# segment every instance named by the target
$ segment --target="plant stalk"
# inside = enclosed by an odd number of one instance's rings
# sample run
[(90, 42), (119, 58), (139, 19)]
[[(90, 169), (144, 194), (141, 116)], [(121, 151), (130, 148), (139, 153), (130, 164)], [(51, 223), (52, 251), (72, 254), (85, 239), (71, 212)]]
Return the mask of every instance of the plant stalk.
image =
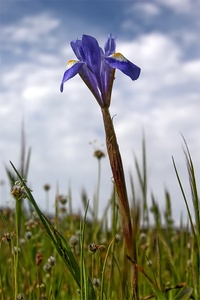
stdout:
[[(136, 237), (133, 233), (132, 227), (130, 210), (129, 205), (126, 186), (124, 173), (122, 161), (116, 136), (114, 128), (112, 119), (110, 115), (109, 108), (101, 108), (102, 112), (103, 118), (106, 137), (107, 150), (109, 158), (114, 180), (115, 187), (118, 198), (118, 202), (119, 212), (120, 212), (123, 231), (124, 236), (128, 254), (133, 260), (133, 261), (137, 262), (136, 241)], [(133, 299), (138, 299), (138, 272), (135, 264), (131, 264), (131, 278)]]

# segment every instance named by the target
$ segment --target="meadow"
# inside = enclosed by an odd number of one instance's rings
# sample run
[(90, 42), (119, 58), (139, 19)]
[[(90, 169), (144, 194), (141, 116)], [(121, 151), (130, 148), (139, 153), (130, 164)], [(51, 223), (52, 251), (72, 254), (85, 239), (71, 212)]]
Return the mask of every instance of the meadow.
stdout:
[[(89, 203), (87, 191), (83, 190), (81, 198), (84, 209), (82, 214), (75, 214), (72, 209), (72, 199), (70, 189), (67, 195), (55, 195), (55, 212), (50, 215), (40, 210), (25, 179), (27, 178), (30, 160), (30, 155), (22, 156), (21, 167), (18, 171), (13, 165), (6, 170), (10, 181), (12, 195), (15, 199), (16, 206), (14, 210), (7, 207), (1, 208), (0, 217), (0, 300), (19, 299), (40, 300), (44, 299), (53, 300), (80, 300), (138, 299), (142, 300), (153, 299), (183, 300), (192, 299), (200, 300), (200, 221), (199, 200), (194, 168), (188, 147), (185, 141), (184, 151), (193, 206), (193, 211), (190, 211), (181, 180), (174, 160), (174, 170), (188, 213), (188, 222), (184, 223), (181, 219), (178, 227), (176, 226), (172, 216), (170, 191), (165, 190), (165, 210), (161, 211), (158, 204), (152, 194), (151, 207), (147, 207), (147, 184), (148, 180), (145, 143), (143, 140), (142, 147), (143, 164), (141, 166), (135, 157), (135, 166), (143, 197), (139, 198), (135, 193), (135, 178), (130, 174), (131, 188), (129, 200), (134, 239), (136, 239), (137, 261), (133, 260), (127, 253), (126, 245), (124, 239), (116, 192), (114, 186), (111, 192), (102, 218), (98, 219), (98, 196), (100, 191), (101, 171), (97, 179), (98, 185), (93, 203)], [(136, 268), (138, 273), (137, 284), (137, 295), (133, 296), (130, 276), (132, 263)], [(99, 150), (94, 153), (98, 160), (100, 169), (104, 153)], [(44, 190), (48, 193), (49, 186), (44, 184)]]

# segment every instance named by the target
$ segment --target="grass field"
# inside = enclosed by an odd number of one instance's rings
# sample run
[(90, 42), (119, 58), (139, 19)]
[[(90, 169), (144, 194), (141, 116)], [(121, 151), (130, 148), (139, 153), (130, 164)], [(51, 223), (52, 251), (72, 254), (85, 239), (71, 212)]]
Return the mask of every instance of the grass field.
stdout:
[[(8, 173), (11, 183), (12, 194), (16, 201), (15, 211), (8, 208), (2, 208), (0, 214), (0, 230), (1, 234), (0, 253), (0, 300), (24, 299), (35, 300), (47, 299), (52, 300), (57, 299), (68, 300), (83, 299), (88, 300), (119, 299), (132, 299), (131, 278), (130, 273), (131, 265), (134, 264), (138, 272), (138, 294), (135, 299), (171, 299), (175, 300), (200, 299), (200, 220), (199, 201), (193, 163), (186, 142), (184, 150), (193, 204), (192, 213), (187, 206), (189, 199), (187, 199), (174, 161), (174, 170), (177, 176), (177, 183), (180, 187), (188, 213), (188, 223), (184, 225), (181, 219), (178, 227), (174, 225), (174, 221), (172, 217), (170, 192), (165, 191), (166, 204), (164, 212), (161, 212), (153, 196), (151, 200), (152, 204), (150, 208), (147, 207), (147, 181), (145, 144), (143, 141), (143, 165), (140, 167), (136, 158), (135, 165), (142, 192), (142, 198), (139, 205), (134, 190), (134, 180), (131, 176), (132, 193), (129, 198), (134, 238), (136, 239), (137, 261), (133, 261), (128, 255), (122, 231), (122, 227), (115, 190), (112, 191), (101, 220), (97, 219), (98, 211), (98, 187), (93, 205), (88, 206), (88, 199), (86, 191), (82, 193), (82, 202), (85, 209), (82, 215), (75, 215), (71, 208), (71, 196), (69, 191), (68, 195), (55, 195), (55, 212), (51, 215), (46, 215), (41, 212), (25, 180), (28, 171), (29, 157), (25, 163), (27, 168), (23, 168), (23, 174), (19, 174), (15, 168)], [(29, 203), (28, 209), (23, 207), (25, 202)], [(149, 222), (150, 216), (153, 217), (153, 222)], [(100, 166), (102, 157), (98, 157)], [(101, 175), (99, 171), (98, 183)]]

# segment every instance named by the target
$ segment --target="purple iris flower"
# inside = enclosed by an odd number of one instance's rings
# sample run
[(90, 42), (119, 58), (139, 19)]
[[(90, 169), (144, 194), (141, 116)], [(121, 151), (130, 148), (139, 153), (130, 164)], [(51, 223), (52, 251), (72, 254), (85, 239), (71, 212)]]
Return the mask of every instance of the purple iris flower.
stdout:
[(102, 108), (110, 106), (110, 102), (113, 82), (114, 80), (115, 69), (119, 69), (133, 80), (139, 79), (140, 72), (140, 68), (128, 60), (120, 53), (115, 53), (116, 47), (116, 39), (109, 35), (104, 47), (104, 51), (100, 48), (98, 42), (94, 37), (87, 35), (83, 35), (81, 40), (74, 40), (71, 42), (71, 46), (78, 60), (70, 60), (67, 64), (67, 68), (64, 74), (61, 84), (60, 89), (62, 93), (63, 89), (63, 86), (66, 81), (73, 77), (78, 73), (95, 97), (99, 104)]

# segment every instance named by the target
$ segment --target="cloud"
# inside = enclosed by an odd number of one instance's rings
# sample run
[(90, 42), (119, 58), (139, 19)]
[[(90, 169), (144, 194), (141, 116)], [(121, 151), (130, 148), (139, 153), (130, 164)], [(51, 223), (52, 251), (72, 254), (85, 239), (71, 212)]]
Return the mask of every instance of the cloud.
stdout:
[(180, 45), (176, 40), (171, 37), (158, 32), (153, 32), (148, 34), (142, 35), (133, 41), (118, 43), (118, 49), (128, 58), (139, 65), (142, 70), (140, 79), (135, 88), (139, 87), (141, 90), (141, 85), (145, 86), (144, 93), (155, 92), (162, 91), (163, 96), (171, 90), (177, 89), (178, 94), (182, 92), (179, 86), (187, 84), (188, 91), (191, 92), (190, 87), (192, 87), (194, 92), (199, 93), (199, 67), (200, 59), (198, 58), (194, 59), (189, 57), (185, 61), (185, 48)]
[(48, 38), (48, 42), (52, 41), (51, 40), (51, 36), (48, 35), (51, 34), (58, 28), (60, 24), (59, 19), (54, 18), (48, 13), (42, 13), (30, 16), (26, 16), (19, 20), (15, 24), (11, 24), (4, 27), (1, 33), (1, 41), (6, 42), (11, 46), (16, 43), (20, 46), (22, 44), (29, 44), (29, 46), (35, 46), (44, 42), (44, 38)]
[(136, 12), (138, 13), (136, 14), (140, 14), (147, 17), (154, 17), (159, 15), (161, 11), (160, 10), (159, 5), (158, 7), (157, 3), (149, 2), (137, 2), (132, 5), (130, 9), (130, 7), (125, 9), (125, 13), (128, 15), (130, 15)]
[(135, 33), (135, 35), (139, 35), (137, 34), (142, 30), (141, 25), (146, 24), (150, 25), (154, 20), (158, 18), (162, 12), (158, 4), (154, 3), (140, 2), (133, 2), (131, 6), (129, 6), (125, 7), (124, 12), (124, 19), (122, 20), (121, 27), (124, 32), (129, 31), (131, 31)]
[(199, 3), (198, 0), (155, 0), (156, 3), (161, 5), (161, 6), (169, 8), (174, 11), (175, 11), (180, 14), (183, 14), (181, 13), (187, 14), (191, 12), (195, 9), (199, 7)]

